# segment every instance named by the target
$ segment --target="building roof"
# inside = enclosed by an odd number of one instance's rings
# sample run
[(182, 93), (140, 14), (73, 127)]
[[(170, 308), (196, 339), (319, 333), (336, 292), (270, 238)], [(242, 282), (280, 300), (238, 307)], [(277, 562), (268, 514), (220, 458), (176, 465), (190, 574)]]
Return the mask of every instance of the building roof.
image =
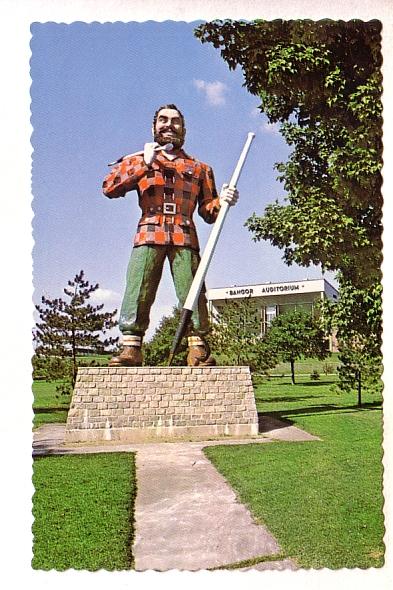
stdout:
[(324, 293), (328, 298), (338, 300), (338, 292), (325, 278), (319, 279), (307, 279), (299, 281), (277, 282), (270, 282), (248, 285), (235, 285), (219, 288), (208, 289), (206, 294), (209, 301), (248, 297), (266, 297), (274, 295), (285, 295), (307, 293)]

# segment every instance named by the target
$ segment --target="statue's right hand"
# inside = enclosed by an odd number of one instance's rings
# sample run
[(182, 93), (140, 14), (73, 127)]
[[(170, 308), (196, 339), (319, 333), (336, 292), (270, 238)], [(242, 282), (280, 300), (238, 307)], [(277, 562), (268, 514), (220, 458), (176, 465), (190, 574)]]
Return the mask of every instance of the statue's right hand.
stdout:
[(147, 165), (151, 165), (156, 156), (156, 149), (159, 144), (156, 142), (149, 142), (151, 143), (146, 143), (144, 146), (143, 158), (146, 164)]

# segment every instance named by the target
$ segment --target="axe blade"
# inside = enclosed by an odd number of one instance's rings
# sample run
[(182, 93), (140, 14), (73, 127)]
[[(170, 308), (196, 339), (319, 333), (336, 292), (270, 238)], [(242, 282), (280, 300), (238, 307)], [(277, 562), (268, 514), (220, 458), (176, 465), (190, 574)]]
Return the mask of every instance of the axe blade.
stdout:
[(185, 334), (191, 318), (193, 311), (185, 308), (183, 308), (181, 312), (179, 324), (173, 341), (169, 356), (168, 362), (168, 366), (170, 366), (183, 337)]

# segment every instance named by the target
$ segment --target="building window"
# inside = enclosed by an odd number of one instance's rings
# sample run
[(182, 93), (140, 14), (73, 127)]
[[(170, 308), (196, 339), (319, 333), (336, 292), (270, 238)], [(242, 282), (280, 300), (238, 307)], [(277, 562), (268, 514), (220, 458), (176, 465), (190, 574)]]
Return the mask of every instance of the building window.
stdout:
[(281, 314), (289, 312), (294, 310), (303, 311), (311, 314), (314, 315), (314, 308), (313, 303), (309, 302), (296, 302), (298, 303), (294, 303), (280, 304), (278, 307), (278, 314)]
[(260, 319), (260, 308), (254, 302), (247, 300), (233, 300), (229, 301), (226, 301), (225, 305), (219, 305), (211, 306), (210, 311), (210, 317), (213, 323), (221, 321), (221, 322), (225, 323), (225, 310), (230, 313), (229, 319), (235, 320), (239, 326), (239, 330), (250, 333), (257, 337), (261, 336)]
[(268, 306), (261, 308), (262, 322), (261, 331), (262, 335), (264, 335), (270, 327), (272, 322), (275, 318), (277, 315), (277, 306), (275, 305), (270, 305), (272, 306)]

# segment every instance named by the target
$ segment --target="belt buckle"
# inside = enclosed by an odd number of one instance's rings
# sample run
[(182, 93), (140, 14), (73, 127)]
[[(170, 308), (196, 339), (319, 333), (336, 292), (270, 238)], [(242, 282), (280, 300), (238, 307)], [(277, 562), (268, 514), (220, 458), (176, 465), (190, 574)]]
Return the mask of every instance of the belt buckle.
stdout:
[(176, 204), (174, 203), (164, 203), (163, 206), (163, 213), (166, 214), (171, 215), (175, 215), (176, 213)]

